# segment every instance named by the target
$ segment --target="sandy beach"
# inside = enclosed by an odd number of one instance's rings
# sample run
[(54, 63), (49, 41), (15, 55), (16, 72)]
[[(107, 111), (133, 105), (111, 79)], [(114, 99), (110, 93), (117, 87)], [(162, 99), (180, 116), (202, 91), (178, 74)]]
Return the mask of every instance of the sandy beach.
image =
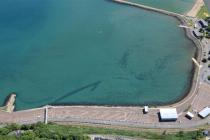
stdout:
[(192, 9), (185, 15), (192, 17), (196, 17), (197, 14), (201, 8), (204, 4), (204, 1), (202, 0), (196, 0), (196, 1), (193, 6)]

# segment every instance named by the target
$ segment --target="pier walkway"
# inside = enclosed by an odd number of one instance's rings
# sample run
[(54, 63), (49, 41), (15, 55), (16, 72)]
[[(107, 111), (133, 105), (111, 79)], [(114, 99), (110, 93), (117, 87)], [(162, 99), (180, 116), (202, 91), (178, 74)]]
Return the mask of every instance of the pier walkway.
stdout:
[(186, 16), (178, 13), (177, 13), (165, 10), (152, 7), (136, 3), (127, 1), (125, 0), (112, 0), (112, 1), (117, 3), (124, 4), (136, 7), (143, 9), (152, 11), (160, 13), (171, 16), (181, 17), (185, 17)]

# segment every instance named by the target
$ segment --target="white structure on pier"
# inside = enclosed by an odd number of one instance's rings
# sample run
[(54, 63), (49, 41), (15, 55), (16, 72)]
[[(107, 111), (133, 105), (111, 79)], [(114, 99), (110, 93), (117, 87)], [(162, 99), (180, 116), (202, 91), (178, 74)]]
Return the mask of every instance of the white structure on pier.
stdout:
[(164, 108), (160, 109), (160, 117), (161, 121), (176, 121), (178, 118), (178, 116), (176, 108)]

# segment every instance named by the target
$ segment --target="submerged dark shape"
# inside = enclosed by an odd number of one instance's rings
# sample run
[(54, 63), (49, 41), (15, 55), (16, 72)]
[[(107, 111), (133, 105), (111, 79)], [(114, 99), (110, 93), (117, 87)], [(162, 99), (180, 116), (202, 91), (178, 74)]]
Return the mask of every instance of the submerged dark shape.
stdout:
[(67, 93), (62, 96), (58, 98), (53, 102), (51, 103), (53, 104), (58, 102), (69, 96), (76, 94), (80, 92), (89, 88), (90, 88), (90, 91), (94, 91), (98, 86), (101, 82), (102, 81), (99, 81), (92, 83), (77, 89)]

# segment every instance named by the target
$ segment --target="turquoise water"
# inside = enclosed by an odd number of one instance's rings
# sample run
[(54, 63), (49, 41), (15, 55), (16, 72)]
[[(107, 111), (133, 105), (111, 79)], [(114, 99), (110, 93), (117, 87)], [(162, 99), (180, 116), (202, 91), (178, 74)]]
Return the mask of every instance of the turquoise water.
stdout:
[(142, 4), (163, 9), (170, 11), (184, 14), (185, 13), (189, 11), (192, 7), (195, 1), (196, 0), (128, 0), (131, 1)]
[(191, 57), (193, 57), (195, 51), (195, 47), (190, 40), (186, 39), (183, 29), (178, 27), (179, 22), (174, 18), (136, 8), (121, 5), (103, 0), (93, 0), (89, 1), (77, 0), (9, 0), (5, 1), (0, 1), (0, 65), (0, 103), (3, 104), (5, 99), (10, 92), (17, 92), (16, 110), (41, 106), (48, 104), (87, 104), (120, 105), (134, 105), (168, 103), (176, 100), (183, 96), (188, 88), (190, 80), (192, 67)]

